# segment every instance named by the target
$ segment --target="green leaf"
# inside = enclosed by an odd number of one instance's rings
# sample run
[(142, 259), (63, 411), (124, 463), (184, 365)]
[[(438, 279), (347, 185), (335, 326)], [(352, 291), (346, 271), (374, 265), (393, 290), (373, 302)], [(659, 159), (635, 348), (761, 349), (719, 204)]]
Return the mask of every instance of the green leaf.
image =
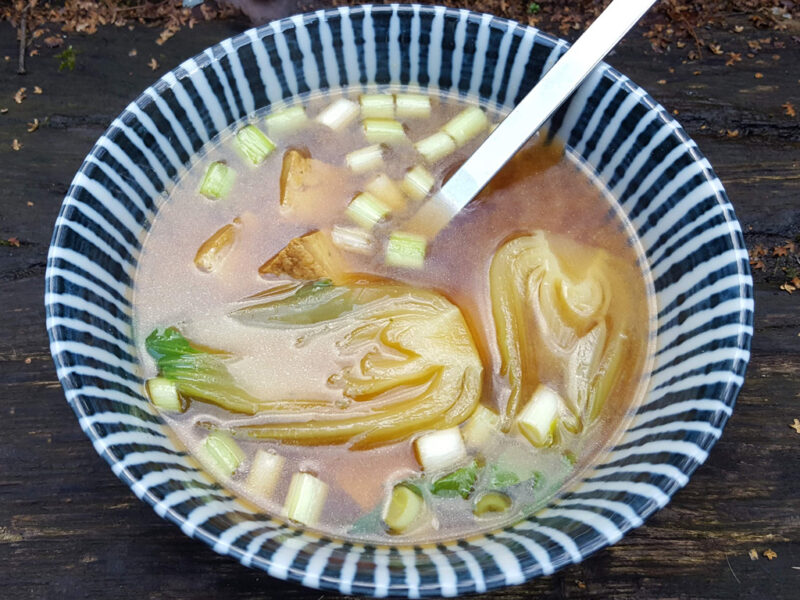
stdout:
[(532, 15), (537, 14), (541, 11), (541, 7), (538, 3), (534, 2), (530, 2), (528, 5), (527, 9), (527, 13)]
[(478, 465), (477, 461), (473, 461), (470, 465), (457, 470), (433, 482), (431, 488), (431, 492), (435, 495), (445, 497), (453, 497), (460, 496), (465, 499), (469, 498), (473, 490), (481, 467)]
[(501, 466), (496, 464), (491, 466), (491, 472), (489, 480), (489, 487), (495, 490), (504, 489), (520, 483), (520, 478), (515, 472), (505, 469)]
[(77, 50), (76, 52), (71, 44), (63, 51), (55, 56), (60, 62), (58, 70), (62, 71), (66, 69), (73, 71), (76, 65), (76, 60)]
[(355, 521), (348, 531), (348, 534), (355, 535), (364, 535), (380, 533), (385, 533), (382, 515), (383, 506), (381, 501), (371, 511), (365, 514)]

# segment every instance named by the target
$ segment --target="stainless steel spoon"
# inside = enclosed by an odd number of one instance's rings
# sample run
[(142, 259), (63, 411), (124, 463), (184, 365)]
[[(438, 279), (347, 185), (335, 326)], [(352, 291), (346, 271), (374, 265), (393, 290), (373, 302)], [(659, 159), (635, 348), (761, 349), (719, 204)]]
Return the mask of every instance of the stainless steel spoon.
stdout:
[(426, 202), (404, 225), (405, 230), (423, 235), (431, 241), (487, 184), (492, 178), (539, 129), (639, 19), (643, 16), (656, 0), (614, 0), (584, 33), (541, 79), (431, 199)]

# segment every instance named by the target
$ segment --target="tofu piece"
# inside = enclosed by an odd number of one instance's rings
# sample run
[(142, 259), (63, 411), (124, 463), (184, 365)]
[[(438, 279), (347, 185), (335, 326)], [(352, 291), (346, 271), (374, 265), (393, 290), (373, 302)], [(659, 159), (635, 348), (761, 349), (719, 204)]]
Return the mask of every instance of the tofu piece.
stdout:
[(293, 239), (277, 254), (265, 262), (259, 269), (259, 274), (264, 275), (288, 276), (294, 279), (311, 281), (326, 278), (330, 279), (334, 284), (342, 283), (345, 279), (347, 264), (339, 251), (335, 246), (327, 233), (320, 231), (314, 231)]
[(299, 150), (291, 149), (284, 154), (280, 182), (280, 203), (282, 211), (288, 216), (311, 223), (327, 213), (331, 208), (344, 199), (349, 199), (341, 184), (349, 179), (347, 170), (310, 157)]

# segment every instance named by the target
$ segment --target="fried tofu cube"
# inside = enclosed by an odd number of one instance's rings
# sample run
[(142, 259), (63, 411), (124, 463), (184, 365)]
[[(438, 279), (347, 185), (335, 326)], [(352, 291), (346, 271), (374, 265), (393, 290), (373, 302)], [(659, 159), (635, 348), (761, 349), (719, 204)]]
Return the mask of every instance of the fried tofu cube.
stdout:
[(315, 280), (327, 278), (337, 284), (345, 280), (346, 264), (342, 256), (331, 240), (328, 234), (322, 231), (315, 231), (293, 239), (279, 252), (263, 264), (258, 270), (261, 275), (269, 274), (279, 276), (287, 276), (297, 280)]

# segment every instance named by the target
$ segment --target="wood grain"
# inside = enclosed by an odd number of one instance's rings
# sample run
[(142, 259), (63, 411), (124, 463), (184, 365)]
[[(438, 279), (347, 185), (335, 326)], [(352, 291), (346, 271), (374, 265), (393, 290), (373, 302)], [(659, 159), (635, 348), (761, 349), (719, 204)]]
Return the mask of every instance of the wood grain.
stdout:
[[(201, 23), (159, 47), (154, 44), (157, 32), (148, 28), (104, 29), (92, 36), (69, 38), (78, 53), (76, 71), (59, 73), (52, 49), (28, 60), (26, 77), (16, 76), (14, 61), (0, 61), (0, 106), (10, 110), (0, 117), (0, 240), (17, 237), (21, 247), (0, 247), (0, 570), (0, 588), (5, 599), (42, 598), (186, 599), (220, 597), (232, 600), (271, 597), (310, 600), (338, 597), (280, 582), (216, 554), (204, 544), (189, 539), (134, 497), (94, 452), (65, 401), (49, 356), (42, 305), (45, 258), (54, 220), (71, 177), (97, 137), (126, 104), (155, 77), (206, 46), (245, 28), (244, 21)], [(797, 599), (800, 574), (800, 436), (787, 426), (800, 415), (800, 293), (789, 295), (763, 280), (756, 287), (756, 328), (751, 365), (733, 417), (707, 461), (668, 506), (616, 545), (554, 575), (490, 594), (486, 598), (665, 599)], [(658, 55), (634, 32), (609, 60), (647, 90), (679, 119), (721, 175), (750, 243), (777, 243), (800, 234), (800, 120), (786, 116), (781, 105), (788, 101), (799, 107), (800, 47), (789, 32), (771, 35), (785, 44), (776, 61), (769, 53), (727, 68), (722, 56), (687, 65), (678, 54)], [(0, 56), (14, 56), (14, 34), (8, 23), (0, 23)], [(17, 106), (11, 97), (19, 86), (28, 87), (28, 98)], [(743, 43), (731, 34), (719, 35), (723, 47)], [(43, 125), (28, 135), (26, 123), (37, 117)], [(154, 72), (146, 64), (152, 56), (163, 66)], [(19, 152), (10, 150), (14, 137), (24, 144)], [(779, 555), (772, 561), (762, 555), (769, 547)], [(758, 561), (747, 557), (751, 547), (759, 553)], [(43, 88), (43, 95), (31, 94), (34, 84)], [(742, 35), (760, 35), (749, 28)]]

